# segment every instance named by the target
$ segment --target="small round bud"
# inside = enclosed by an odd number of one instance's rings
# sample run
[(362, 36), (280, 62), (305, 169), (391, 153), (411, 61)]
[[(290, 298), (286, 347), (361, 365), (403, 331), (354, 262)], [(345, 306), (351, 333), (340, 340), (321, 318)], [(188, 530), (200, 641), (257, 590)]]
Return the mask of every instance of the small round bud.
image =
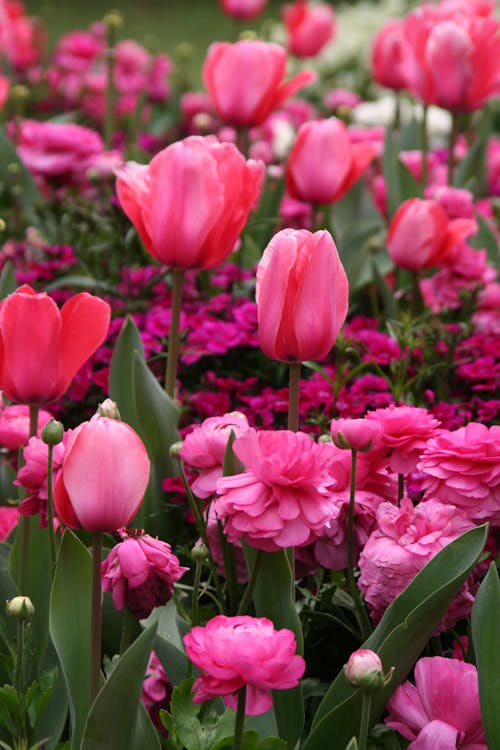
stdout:
[(333, 441), (332, 436), (329, 434), (323, 434), (319, 436), (318, 441), (320, 443), (332, 443)]
[(344, 665), (344, 672), (348, 680), (352, 685), (368, 692), (373, 692), (382, 689), (391, 680), (394, 669), (393, 667), (386, 676), (384, 675), (382, 663), (378, 655), (373, 651), (366, 649), (361, 649), (352, 653), (346, 665)]
[(28, 87), (22, 84), (17, 84), (12, 86), (10, 91), (10, 95), (13, 100), (21, 101), (25, 101), (29, 98), (30, 94)]
[(121, 13), (117, 10), (112, 10), (104, 16), (103, 21), (107, 28), (116, 30), (123, 26), (123, 17)]
[(340, 418), (331, 421), (330, 430), (334, 442), (337, 447), (348, 450), (368, 451), (373, 448), (378, 446), (383, 432), (381, 425), (377, 422), (363, 419), (346, 419)]
[(186, 61), (191, 60), (193, 56), (194, 48), (192, 44), (188, 42), (181, 42), (175, 47), (175, 51), (174, 53), (179, 61)]
[(7, 224), (5, 220), (1, 218), (0, 219), (0, 232), (4, 232), (7, 228)]
[(20, 166), (17, 162), (12, 162), (8, 164), (7, 169), (9, 174), (15, 177), (15, 176), (19, 175), (20, 171)]
[(26, 596), (17, 596), (6, 602), (6, 611), (9, 616), (18, 618), (19, 619), (28, 619), (32, 617), (35, 610), (30, 598)]
[(179, 459), (182, 448), (182, 441), (178, 441), (170, 446), (169, 453), (170, 457), (174, 459)]
[(240, 41), (241, 40), (256, 40), (258, 37), (255, 31), (248, 29), (243, 31), (242, 31), (239, 36)]
[(209, 550), (205, 544), (201, 543), (194, 546), (191, 551), (191, 556), (194, 562), (201, 562), (206, 561), (209, 557)]
[(99, 404), (97, 412), (99, 416), (119, 420), (121, 419), (119, 410), (116, 402), (112, 401), (110, 398), (106, 398), (101, 404)]
[(64, 433), (64, 427), (62, 423), (57, 421), (51, 418), (45, 425), (42, 431), (41, 435), (42, 441), (46, 444), (50, 446), (54, 446), (58, 444), (62, 441)]

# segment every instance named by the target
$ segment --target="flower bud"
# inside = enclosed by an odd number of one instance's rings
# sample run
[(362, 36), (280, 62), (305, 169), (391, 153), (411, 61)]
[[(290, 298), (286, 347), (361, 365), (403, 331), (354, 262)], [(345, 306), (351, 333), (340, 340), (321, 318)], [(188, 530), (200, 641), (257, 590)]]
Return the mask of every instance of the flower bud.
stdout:
[(103, 417), (107, 417), (111, 419), (115, 419), (119, 420), (121, 419), (119, 410), (116, 402), (112, 401), (110, 398), (106, 398), (101, 404), (99, 404), (97, 412), (99, 416)]
[(64, 427), (62, 423), (51, 418), (45, 425), (42, 431), (41, 436), (42, 441), (49, 446), (54, 446), (62, 442), (64, 431)]
[(25, 596), (17, 596), (6, 602), (6, 611), (9, 616), (18, 618), (19, 619), (30, 619), (34, 613), (34, 607), (29, 597)]
[(365, 649), (361, 649), (352, 653), (346, 665), (344, 665), (344, 671), (348, 680), (352, 685), (368, 692), (373, 692), (381, 689), (391, 680), (394, 668), (389, 671), (387, 675), (384, 675), (382, 663), (379, 657), (375, 652)]
[(343, 449), (363, 451), (368, 451), (374, 447), (377, 447), (383, 432), (381, 425), (377, 422), (363, 419), (344, 419), (340, 418), (332, 421), (330, 426), (330, 430), (333, 441), (338, 448)]
[(209, 559), (209, 550), (205, 544), (201, 543), (194, 546), (191, 551), (191, 556), (194, 562), (198, 563), (199, 562), (203, 562)]
[(104, 16), (103, 21), (107, 28), (115, 30), (121, 28), (123, 25), (123, 18), (121, 14), (118, 10), (112, 10)]
[(178, 459), (180, 455), (182, 448), (182, 441), (178, 441), (170, 446), (169, 453), (170, 457), (173, 459)]

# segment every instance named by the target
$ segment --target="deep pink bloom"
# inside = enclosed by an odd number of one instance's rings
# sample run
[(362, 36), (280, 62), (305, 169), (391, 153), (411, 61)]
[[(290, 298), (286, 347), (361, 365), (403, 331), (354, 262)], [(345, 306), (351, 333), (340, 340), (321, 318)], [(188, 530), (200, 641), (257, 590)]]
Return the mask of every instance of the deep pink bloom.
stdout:
[(406, 88), (409, 74), (408, 68), (410, 60), (410, 52), (407, 40), (404, 35), (404, 22), (398, 18), (387, 22), (377, 33), (374, 39), (371, 56), (371, 68), (374, 80), (382, 86), (398, 91)]
[(296, 654), (296, 644), (294, 634), (288, 629), (275, 630), (272, 622), (266, 618), (256, 618), (248, 616), (227, 617), (219, 615), (210, 620), (205, 627), (196, 626), (183, 638), (188, 657), (202, 672), (193, 685), (194, 694), (193, 701), (199, 703), (221, 696), (227, 706), (236, 711), (239, 690), (246, 684), (246, 695), (245, 714), (256, 715), (266, 712), (272, 707), (271, 691), (296, 687), (306, 667), (302, 657)]
[(443, 208), (436, 201), (413, 198), (404, 202), (397, 210), (392, 220), (387, 238), (387, 247), (390, 257), (397, 266), (414, 271), (441, 265), (456, 245), (465, 238), (474, 234), (477, 230), (477, 223), (471, 219), (461, 219), (449, 220)]
[(221, 417), (212, 417), (205, 420), (201, 425), (196, 427), (182, 442), (181, 459), (190, 466), (202, 470), (190, 487), (197, 497), (204, 499), (215, 493), (217, 480), (222, 477), (224, 460), (228, 441), (232, 431), (237, 438), (249, 429), (248, 419), (239, 412), (232, 412)]
[(257, 268), (256, 297), (258, 312), (258, 329), (260, 345), (266, 355), (273, 359), (290, 362), (321, 359), (329, 353), (345, 320), (348, 304), (348, 281), (334, 242), (330, 234), (325, 229), (312, 234), (306, 230), (285, 229), (275, 235), (266, 248)]
[(462, 509), (472, 520), (481, 523), (487, 520), (496, 525), (500, 525), (500, 426), (487, 427), (481, 423), (471, 422), (465, 426), (452, 432), (444, 431), (430, 439), (418, 463), (418, 470), (425, 474), (421, 487), (428, 495)]
[(103, 341), (108, 331), (110, 312), (108, 303), (85, 292), (73, 296), (59, 310), (53, 299), (44, 293), (37, 293), (30, 287), (24, 284), (0, 303), (0, 387), (9, 399), (25, 404), (36, 405), (50, 403), (64, 394), (76, 373)]
[(382, 431), (379, 440), (379, 447), (385, 447), (390, 453), (388, 460), (391, 471), (401, 474), (408, 474), (416, 469), (420, 455), (426, 447), (428, 440), (435, 435), (440, 423), (435, 417), (424, 408), (407, 405), (399, 406), (391, 405), (384, 409), (378, 409), (367, 413), (366, 419), (380, 425)]
[(420, 658), (415, 667), (415, 687), (409, 680), (399, 686), (388, 702), (389, 715), (384, 722), (411, 741), (408, 750), (456, 750), (487, 750), (480, 709), (477, 669), (474, 665), (460, 660), (435, 656)]
[[(31, 437), (24, 448), (23, 455), (24, 464), (19, 468), (14, 484), (25, 488), (26, 496), (19, 505), (19, 511), (21, 515), (28, 516), (39, 514), (40, 527), (45, 528), (47, 524), (47, 499), (48, 495), (47, 484), (48, 460), (48, 445), (39, 437)], [(54, 483), (58, 479), (66, 448), (72, 433), (72, 429), (64, 432), (63, 441), (53, 447), (52, 457), (53, 479)]]
[(130, 162), (117, 171), (117, 192), (123, 209), (138, 231), (148, 252), (156, 259), (173, 268), (184, 269), (207, 269), (219, 264), (231, 253), (253, 207), (260, 194), (265, 166), (260, 162), (245, 159), (233, 144), (220, 142), (213, 136), (192, 136), (172, 144), (156, 155), (148, 166)]
[(117, 610), (122, 610), (126, 606), (139, 620), (148, 617), (153, 608), (166, 604), (171, 597), (174, 585), (188, 569), (180, 565), (177, 557), (172, 552), (169, 544), (147, 534), (143, 530), (122, 528), (117, 530), (123, 540), (112, 548), (101, 567), (102, 591), (112, 591), (113, 602)]
[(301, 432), (295, 433), (287, 430), (259, 432), (251, 429), (233, 443), (233, 451), (246, 468), (244, 472), (219, 479), (217, 483), (216, 515), (225, 523), (224, 530), (231, 542), (243, 537), (247, 543), (259, 549), (274, 551), (288, 547), (305, 545), (320, 535), (323, 527), (328, 520), (331, 510), (331, 505), (326, 488), (326, 456), (322, 446), (316, 444), (311, 437)]
[[(29, 406), (23, 404), (19, 405), (4, 406), (0, 412), (0, 446), (8, 450), (16, 451), (27, 443), (29, 438), (30, 422)], [(45, 424), (52, 418), (52, 414), (42, 408), (38, 413), (38, 423), (37, 434), (39, 437)]]
[[(428, 562), (443, 548), (463, 533), (472, 528), (473, 524), (461, 510), (434, 500), (422, 503), (414, 507), (409, 499), (403, 498), (400, 508), (390, 503), (382, 503), (377, 510), (377, 528), (370, 536), (360, 556), (359, 563), (360, 572), (359, 587), (364, 593), (373, 618), (377, 623), (387, 608)], [(440, 624), (439, 630), (445, 630), (452, 626), (460, 619), (470, 614), (477, 582), (473, 581), (474, 592), (470, 591), (469, 582), (465, 583)]]
[(334, 36), (336, 31), (335, 15), (331, 6), (324, 3), (310, 3), (306, 0), (296, 0), (293, 4), (284, 5), (281, 11), (283, 20), (289, 37), (288, 46), (291, 53), (299, 57), (315, 57)]
[(296, 199), (318, 204), (332, 203), (340, 200), (360, 177), (376, 154), (377, 148), (371, 141), (352, 144), (346, 127), (342, 121), (334, 117), (307, 122), (300, 127), (289, 155), (286, 170), (286, 183), (289, 194)]
[(114, 419), (103, 417), (94, 417), (90, 421), (80, 424), (73, 432), (65, 452), (61, 471), (54, 487), (54, 501), (55, 509), (61, 521), (68, 526), (95, 532), (111, 532), (130, 523), (140, 507), (149, 479), (150, 463), (145, 447), (139, 437), (129, 425)]
[(233, 44), (226, 42), (215, 42), (210, 46), (203, 67), (203, 81), (212, 99), (215, 109), (222, 120), (232, 125), (249, 127), (262, 124), (271, 112), (280, 106), (284, 100), (315, 79), (315, 74), (311, 71), (304, 70), (284, 84), (286, 68), (286, 51), (279, 45), (258, 40), (242, 40)]
[(263, 10), (268, 0), (219, 0), (219, 3), (224, 13), (239, 20), (249, 20), (259, 15)]
[(19, 514), (17, 507), (7, 506), (0, 506), (0, 541), (5, 541), (18, 522)]
[(151, 654), (147, 668), (141, 695), (141, 701), (146, 709), (154, 725), (163, 736), (167, 736), (167, 731), (165, 726), (160, 719), (160, 710), (169, 710), (172, 689), (162, 664), (154, 650)]

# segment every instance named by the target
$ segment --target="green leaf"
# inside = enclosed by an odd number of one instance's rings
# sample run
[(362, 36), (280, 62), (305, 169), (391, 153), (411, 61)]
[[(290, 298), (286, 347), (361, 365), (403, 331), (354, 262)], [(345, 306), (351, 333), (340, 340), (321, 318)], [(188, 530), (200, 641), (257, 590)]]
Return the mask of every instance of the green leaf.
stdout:
[(134, 365), (134, 354), (136, 351), (140, 358), (144, 360), (144, 351), (140, 334), (131, 317), (127, 315), (116, 342), (111, 361), (109, 383), (110, 397), (117, 403), (121, 418), (138, 432), (139, 426), (133, 397), (134, 389), (133, 373)]
[(34, 739), (39, 741), (45, 739), (45, 746), (48, 750), (52, 750), (60, 739), (66, 724), (68, 711), (68, 701), (66, 684), (62, 670), (56, 652), (50, 640), (49, 642), (42, 666), (43, 671), (52, 669), (56, 670), (56, 678), (54, 686), (47, 704), (37, 726)]
[(69, 287), (76, 289), (90, 290), (98, 293), (105, 294), (116, 295), (116, 287), (109, 283), (101, 280), (96, 279), (91, 276), (73, 274), (60, 277), (49, 284), (45, 286), (46, 291), (51, 291), (57, 289)]
[[(23, 210), (28, 220), (36, 223), (35, 205), (41, 202), (41, 196), (37, 186), (31, 174), (18, 157), (17, 152), (13, 143), (7, 136), (4, 127), (0, 127), (0, 184), (6, 187), (15, 184), (20, 187), (19, 198)], [(13, 164), (17, 165), (17, 174), (14, 178), (8, 168)]]
[(235, 713), (227, 708), (220, 716), (213, 710), (203, 715), (203, 719), (200, 718), (202, 705), (193, 703), (192, 696), (192, 687), (195, 679), (191, 677), (184, 680), (174, 688), (171, 699), (171, 708), (168, 721), (169, 732), (173, 732), (176, 740), (187, 750), (213, 750), (223, 738), (232, 737), (234, 733)]
[(4, 266), (2, 272), (0, 276), (0, 300), (2, 300), (7, 296), (15, 291), (17, 287), (17, 284), (12, 265), (11, 261), (7, 261)]
[(141, 748), (152, 750), (161, 746), (158, 737), (144, 716), (142, 705), (140, 701), (143, 683), (156, 632), (156, 624), (153, 624), (138, 637), (121, 657), (106, 683), (101, 689), (92, 705), (85, 727), (81, 744), (81, 750), (134, 750)]
[(80, 748), (80, 742), (90, 704), (90, 661), (91, 583), (91, 557), (87, 549), (71, 530), (66, 529), (61, 543), (54, 580), (50, 604), (50, 631), (53, 643), (59, 658), (67, 687), (72, 729), (72, 749)]
[(472, 613), (472, 633), (478, 671), (480, 703), (488, 750), (500, 750), (500, 718), (498, 710), (500, 703), (500, 582), (496, 565), (492, 563), (476, 595)]
[(475, 248), (481, 249), (485, 248), (487, 251), (488, 263), (500, 271), (500, 256), (498, 243), (497, 239), (488, 223), (483, 217), (476, 213), (476, 220), (478, 224), (478, 232), (469, 240), (469, 244)]
[[(258, 734), (255, 730), (248, 730), (243, 733), (241, 746), (241, 750), (286, 750), (286, 743), (281, 739), (274, 737), (268, 737), (261, 741)], [(209, 750), (232, 750), (234, 745), (233, 741), (233, 737), (227, 737), (214, 746)]]
[(173, 598), (164, 606), (155, 608), (146, 622), (147, 627), (153, 622), (157, 622), (157, 633), (154, 644), (154, 650), (163, 665), (170, 683), (174, 685), (185, 679), (188, 667), (188, 660), (184, 648), (179, 630), (179, 619)]
[[(372, 721), (377, 721), (389, 698), (400, 683), (404, 680), (455, 596), (480, 557), (486, 539), (487, 527), (481, 526), (464, 534), (445, 547), (419, 572), (415, 578), (388, 608), (378, 626), (362, 647), (373, 650), (378, 653), (386, 670), (395, 666), (393, 678), (385, 689), (374, 694), (372, 698)], [(324, 750), (330, 739), (334, 735), (339, 746), (345, 746), (358, 731), (362, 700), (361, 691), (353, 689), (342, 671), (333, 683), (322, 701), (314, 718), (311, 732), (304, 746), (304, 750)]]
[(420, 186), (414, 179), (410, 172), (401, 161), (399, 157), (400, 149), (400, 142), (397, 135), (389, 129), (386, 134), (382, 163), (385, 180), (387, 188), (387, 201), (389, 217), (392, 217), (402, 203), (408, 199), (419, 195), (421, 190)]

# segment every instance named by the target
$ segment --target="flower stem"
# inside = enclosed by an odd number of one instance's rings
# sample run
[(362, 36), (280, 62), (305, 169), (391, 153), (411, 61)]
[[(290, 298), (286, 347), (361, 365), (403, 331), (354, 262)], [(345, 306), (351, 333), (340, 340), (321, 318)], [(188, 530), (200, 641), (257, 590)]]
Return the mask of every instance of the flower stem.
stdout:
[(428, 177), (428, 168), (427, 159), (429, 147), (428, 131), (427, 127), (428, 123), (428, 105), (424, 104), (423, 107), (421, 129), (422, 155), (421, 176), (422, 194), (424, 193)]
[(404, 496), (405, 480), (404, 475), (400, 473), (399, 475), (398, 473), (398, 504), (402, 500)]
[(102, 535), (99, 531), (92, 534), (92, 587), (91, 610), (91, 662), (90, 685), (90, 704), (92, 705), (99, 691), (101, 671), (101, 653), (102, 625), (101, 604), (102, 600), (101, 581), (102, 539)]
[(452, 186), (454, 176), (455, 160), (454, 151), (459, 132), (460, 119), (459, 114), (455, 112), (452, 116), (452, 125), (449, 136), (448, 166), (448, 184)]
[(238, 699), (236, 719), (235, 723), (234, 744), (233, 746), (234, 750), (240, 750), (242, 743), (244, 727), (245, 715), (246, 693), (246, 685), (244, 685), (239, 689)]
[(112, 145), (114, 126), (115, 91), (114, 84), (115, 54), (116, 31), (113, 24), (109, 24), (107, 28), (107, 46), (105, 58), (106, 60), (106, 83), (105, 104), (104, 127), (104, 140), (106, 149), (110, 149)]
[(365, 690), (363, 693), (363, 697), (361, 718), (358, 745), (358, 750), (365, 750), (367, 741), (370, 724), (371, 700), (371, 693)]
[(354, 526), (355, 504), (356, 477), (357, 459), (357, 450), (352, 448), (351, 455), (351, 467), (350, 490), (348, 520), (347, 539), (347, 555), (348, 559), (347, 572), (347, 580), (348, 588), (355, 606), (355, 614), (363, 639), (366, 639), (372, 630), (371, 624), (360, 597), (356, 583), (354, 573)]
[(56, 563), (56, 545), (54, 529), (53, 498), (53, 446), (48, 444), (48, 462), (47, 485), (47, 509), (48, 531), (49, 537), (52, 568), (54, 570)]
[(196, 563), (192, 597), (191, 616), (191, 620), (192, 628), (198, 624), (198, 619), (199, 607), (198, 605), (199, 591), (201, 579), (202, 562), (197, 559)]
[(300, 380), (301, 362), (291, 362), (289, 365), (289, 398), (288, 421), (288, 429), (295, 432), (299, 431), (299, 398)]
[(166, 373), (165, 380), (165, 392), (174, 399), (178, 360), (180, 351), (180, 341), (179, 328), (182, 299), (184, 280), (184, 271), (179, 269), (173, 269), (172, 274), (172, 299), (170, 328), (168, 344), (168, 352)]
[(258, 575), (262, 558), (262, 550), (257, 550), (256, 553), (249, 580), (237, 612), (238, 616), (246, 614), (248, 608), (251, 601)]

